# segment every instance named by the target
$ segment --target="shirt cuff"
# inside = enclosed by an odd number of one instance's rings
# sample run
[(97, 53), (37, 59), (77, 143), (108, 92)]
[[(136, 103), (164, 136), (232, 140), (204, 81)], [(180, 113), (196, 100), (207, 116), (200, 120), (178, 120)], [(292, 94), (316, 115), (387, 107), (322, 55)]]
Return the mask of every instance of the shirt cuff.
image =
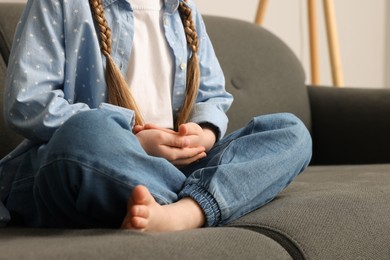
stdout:
[(107, 110), (120, 113), (126, 118), (129, 120), (128, 122), (132, 130), (133, 126), (134, 128), (135, 120), (134, 111), (132, 110), (117, 106), (107, 103), (102, 103), (99, 105), (99, 109)]
[(207, 105), (198, 105), (196, 106), (195, 106), (192, 114), (190, 120), (192, 122), (200, 124), (206, 124), (204, 123), (210, 124), (214, 126), (217, 134), (217, 141), (221, 140), (222, 138), (225, 134), (227, 130), (228, 119), (225, 113), (216, 107), (215, 106)]

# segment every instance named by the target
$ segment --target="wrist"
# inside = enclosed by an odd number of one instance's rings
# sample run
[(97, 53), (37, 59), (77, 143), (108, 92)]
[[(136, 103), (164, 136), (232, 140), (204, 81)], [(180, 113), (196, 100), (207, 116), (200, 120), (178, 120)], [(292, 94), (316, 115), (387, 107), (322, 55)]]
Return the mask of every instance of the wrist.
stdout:
[(203, 123), (198, 125), (202, 126), (201, 127), (203, 131), (205, 144), (204, 145), (206, 149), (206, 151), (209, 151), (214, 145), (217, 139), (218, 133), (218, 132), (217, 128), (213, 125), (209, 123)]

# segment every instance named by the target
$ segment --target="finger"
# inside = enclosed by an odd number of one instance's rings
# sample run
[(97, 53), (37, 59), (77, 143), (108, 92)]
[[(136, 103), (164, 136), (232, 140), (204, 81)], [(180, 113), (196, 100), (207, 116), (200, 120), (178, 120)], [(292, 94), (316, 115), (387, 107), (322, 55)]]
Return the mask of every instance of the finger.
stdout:
[(162, 128), (154, 124), (148, 123), (144, 125), (144, 128), (147, 129), (160, 129)]
[(164, 132), (173, 134), (177, 134), (178, 133), (174, 131), (174, 130), (166, 128), (161, 127), (154, 124), (147, 123), (149, 124), (145, 124), (144, 127), (145, 130), (151, 129), (160, 130)]
[[(189, 146), (189, 141), (187, 137), (183, 136), (179, 136), (175, 131), (168, 129), (161, 128), (157, 129), (153, 128), (154, 129), (146, 129), (151, 126), (144, 126), (142, 130), (137, 133), (136, 132), (137, 137), (145, 139), (143, 143), (152, 143), (154, 142), (156, 146), (158, 145), (162, 145), (179, 148), (183, 148)], [(137, 129), (139, 129), (138, 126)]]
[(188, 134), (188, 128), (187, 124), (181, 124), (178, 129), (178, 133), (179, 135), (184, 136)]
[(181, 136), (185, 136), (187, 137), (188, 147), (195, 147), (200, 145), (202, 131), (203, 131), (201, 127), (197, 124), (193, 123), (190, 122), (190, 123), (183, 124), (179, 126), (178, 133)]
[(181, 136), (176, 133), (171, 133), (165, 132), (164, 135), (161, 136), (160, 145), (164, 145), (170, 147), (179, 148), (179, 149), (187, 147), (189, 147), (190, 143), (190, 139), (186, 136)]
[(202, 129), (198, 124), (191, 122), (188, 123), (186, 123), (179, 126), (179, 134), (181, 130), (185, 135), (197, 135), (201, 134)]
[(193, 157), (205, 152), (205, 148), (204, 147), (184, 148), (180, 149), (171, 147), (161, 146), (161, 151), (164, 155), (163, 157), (167, 159), (167, 160), (171, 162), (181, 160), (186, 160)]
[(184, 159), (180, 159), (170, 162), (177, 167), (184, 167), (190, 164), (200, 160), (206, 157), (208, 155), (204, 152), (202, 152), (190, 158)]
[(140, 125), (135, 125), (133, 128), (133, 133), (136, 134), (138, 133), (144, 129), (144, 126)]

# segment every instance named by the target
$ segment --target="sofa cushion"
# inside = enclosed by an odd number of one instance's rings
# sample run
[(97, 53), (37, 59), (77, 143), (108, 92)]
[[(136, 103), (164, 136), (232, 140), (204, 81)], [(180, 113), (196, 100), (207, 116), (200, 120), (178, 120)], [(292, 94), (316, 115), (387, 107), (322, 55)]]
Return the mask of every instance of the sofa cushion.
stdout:
[(228, 112), (230, 121), (229, 130), (233, 130), (243, 126), (252, 116), (281, 112), (291, 112), (300, 118), (310, 130), (311, 124), (310, 117), (310, 108), (307, 89), (305, 85), (305, 76), (304, 71), (299, 61), (290, 48), (277, 37), (262, 27), (243, 21), (227, 18), (205, 16), (204, 18), (208, 32), (226, 78), (226, 88), (235, 98), (232, 107)]
[(182, 232), (162, 233), (144, 233), (131, 231), (113, 230), (58, 230), (36, 229), (22, 229), (8, 228), (1, 230), (0, 237), (0, 258), (13, 259), (139, 259), (225, 259), (292, 259), (286, 251), (277, 243), (264, 235), (247, 230), (232, 228), (208, 228)]
[(314, 87), (308, 87), (311, 105), (312, 119), (313, 157), (312, 164), (330, 165), (333, 164), (376, 164), (390, 162), (390, 155), (389, 151), (390, 141), (390, 118), (389, 114), (390, 108), (390, 89), (373, 89)]
[(368, 165), (366, 166), (323, 166), (309, 167), (307, 171), (297, 177), (295, 181), (271, 203), (256, 211), (238, 220), (233, 225), (255, 230), (273, 238), (289, 250), (294, 259), (390, 259), (390, 208), (389, 204), (390, 192), (390, 165)]
[[(0, 159), (4, 157), (7, 153), (9, 153), (11, 149), (15, 147), (21, 142), (22, 138), (6, 127), (4, 120), (3, 114), (3, 110), (1, 108), (0, 110), (1, 111), (0, 116)], [(0, 100), (2, 101), (4, 97), (4, 91), (3, 84), (6, 69), (5, 68), (5, 63), (1, 56), (0, 57)], [(2, 106), (2, 102), (0, 102), (1, 107)]]
[(25, 4), (2, 3), (2, 8), (0, 8), (0, 112), (1, 110), (0, 117), (0, 159), (3, 157), (22, 140), (22, 138), (7, 128), (6, 128), (3, 115), (3, 109), (4, 87), (4, 83), (6, 72), (6, 65), (8, 61), (9, 55), (14, 33), (14, 31)]

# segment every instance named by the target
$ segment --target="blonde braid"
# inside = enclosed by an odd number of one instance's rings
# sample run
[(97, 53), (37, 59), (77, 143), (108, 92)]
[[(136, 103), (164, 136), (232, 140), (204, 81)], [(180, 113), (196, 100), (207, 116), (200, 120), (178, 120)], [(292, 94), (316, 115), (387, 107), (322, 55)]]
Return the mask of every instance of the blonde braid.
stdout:
[[(179, 5), (179, 10), (181, 18), (184, 28), (187, 43), (192, 52), (191, 56), (188, 62), (187, 68), (186, 87), (186, 93), (184, 102), (182, 106), (180, 114), (176, 123), (176, 129), (181, 124), (186, 123), (189, 117), (192, 110), (198, 94), (200, 78), (200, 70), (198, 56), (197, 51), (198, 53), (199, 43), (198, 37), (192, 16), (192, 10), (188, 7), (181, 1)], [(186, 2), (188, 0), (183, 0)]]
[(135, 123), (143, 126), (143, 120), (139, 109), (121, 72), (113, 59), (111, 55), (111, 48), (112, 50), (111, 41), (112, 43), (111, 34), (111, 30), (108, 25), (107, 21), (105, 17), (101, 0), (91, 0), (89, 1), (94, 20), (98, 27), (100, 34), (100, 44), (102, 52), (106, 58), (106, 69), (105, 74), (108, 91), (108, 102), (112, 104), (116, 105), (133, 110), (135, 113)]

